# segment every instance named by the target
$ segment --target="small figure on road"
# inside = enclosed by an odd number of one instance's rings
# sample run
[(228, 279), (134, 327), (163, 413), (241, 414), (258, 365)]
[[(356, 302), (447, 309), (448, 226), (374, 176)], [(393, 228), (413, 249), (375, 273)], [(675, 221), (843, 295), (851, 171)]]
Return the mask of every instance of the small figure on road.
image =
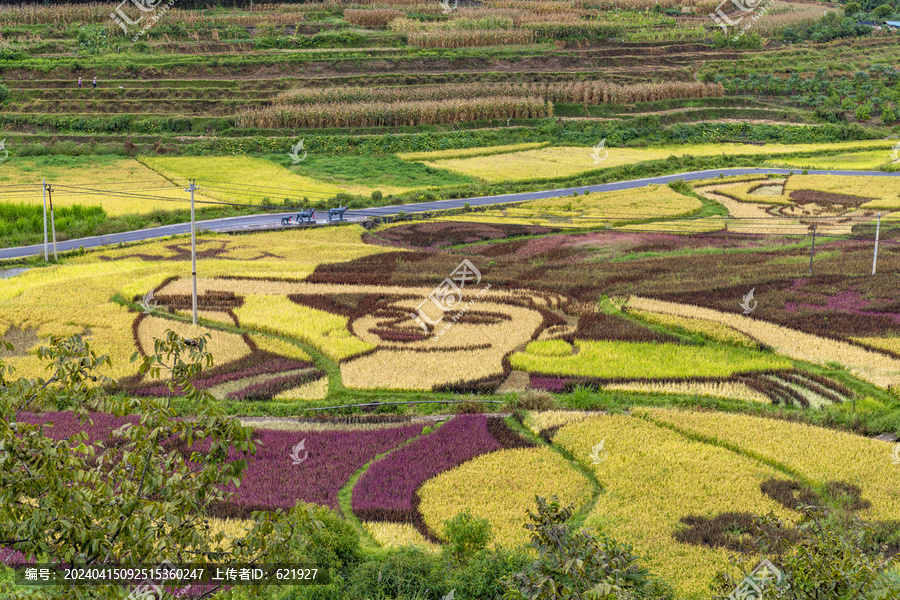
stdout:
[(93, 79), (93, 88), (96, 88), (97, 86), (97, 79), (96, 75)]
[(83, 87), (82, 82), (82, 78), (80, 75), (78, 79), (78, 84), (79, 88), (81, 88)]

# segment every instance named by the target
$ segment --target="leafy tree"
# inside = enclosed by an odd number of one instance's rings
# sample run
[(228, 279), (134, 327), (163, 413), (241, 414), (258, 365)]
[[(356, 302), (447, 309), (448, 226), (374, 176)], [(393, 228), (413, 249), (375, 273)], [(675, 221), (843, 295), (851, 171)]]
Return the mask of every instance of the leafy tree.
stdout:
[[(900, 597), (900, 579), (896, 567), (889, 569), (890, 561), (885, 554), (885, 547), (877, 544), (874, 529), (849, 512), (829, 509), (818, 506), (802, 506), (797, 509), (803, 514), (796, 527), (801, 536), (800, 540), (792, 542), (784, 535), (777, 542), (778, 532), (794, 528), (771, 514), (759, 519), (760, 530), (753, 532), (755, 544), (780, 557), (776, 566), (783, 572), (785, 578), (780, 590), (768, 588), (762, 598), (782, 598), (790, 600), (895, 600)], [(734, 577), (721, 571), (717, 577), (720, 598), (727, 596), (740, 584), (744, 576)], [(732, 557), (732, 562), (741, 564), (745, 574), (754, 567), (758, 558)]]
[(892, 124), (897, 121), (897, 116), (893, 108), (889, 106), (885, 106), (881, 118), (883, 123), (887, 125), (888, 124)]
[(572, 531), (566, 523), (574, 513), (574, 504), (562, 509), (557, 498), (546, 499), (536, 496), (537, 513), (527, 512), (532, 522), (524, 526), (532, 532), (530, 546), (538, 552), (539, 557), (528, 569), (516, 573), (506, 579), (506, 584), (515, 597), (530, 600), (590, 599), (594, 600), (644, 598), (652, 593), (647, 571), (638, 566), (638, 557), (633, 554), (629, 545), (621, 545), (603, 535), (599, 537), (587, 529)]
[[(265, 556), (267, 562), (282, 562), (284, 550), (292, 544), (293, 528), (276, 514), (254, 513), (251, 532), (221, 551), (224, 533), (211, 533), (206, 512), (212, 504), (226, 500), (225, 484), (239, 482), (247, 460), (229, 458), (229, 449), (236, 449), (245, 457), (256, 452), (251, 430), (227, 415), (208, 393), (195, 389), (190, 380), (212, 361), (204, 349), (204, 340), (183, 340), (169, 330), (166, 340), (157, 340), (154, 355), (143, 358), (140, 371), (158, 373), (166, 363), (164, 356), (177, 357), (168, 367), (174, 375), (171, 382), (200, 407), (194, 420), (178, 420), (167, 399), (158, 400), (111, 397), (103, 388), (112, 381), (98, 373), (101, 367), (111, 364), (107, 356), (98, 356), (83, 337), (53, 338), (37, 354), (49, 363), (50, 378), (12, 379), (13, 369), (0, 362), (0, 544), (46, 562), (93, 566), (115, 562), (122, 565), (214, 562), (240, 563), (256, 561)], [(58, 442), (47, 436), (43, 426), (20, 421), (21, 413), (69, 405), (83, 424), (99, 412), (117, 416), (140, 415), (139, 422), (118, 427), (109, 443), (89, 443), (83, 431)], [(119, 586), (91, 586), (73, 584), (50, 587), (43, 598), (124, 598), (129, 591)], [(0, 596), (11, 599), (24, 598), (31, 594), (0, 581)]]
[(843, 12), (847, 17), (851, 17), (855, 14), (862, 11), (862, 5), (858, 2), (849, 2), (844, 5)]

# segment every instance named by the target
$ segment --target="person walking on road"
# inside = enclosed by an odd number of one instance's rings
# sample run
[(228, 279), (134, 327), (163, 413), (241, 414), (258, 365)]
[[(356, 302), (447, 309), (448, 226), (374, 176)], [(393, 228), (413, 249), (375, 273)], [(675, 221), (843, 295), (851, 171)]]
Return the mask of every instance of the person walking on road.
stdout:
[(82, 82), (82, 78), (80, 75), (78, 79), (78, 84), (79, 88), (81, 88), (83, 87)]
[(97, 77), (95, 76), (93, 80), (93, 88), (96, 88), (97, 86)]

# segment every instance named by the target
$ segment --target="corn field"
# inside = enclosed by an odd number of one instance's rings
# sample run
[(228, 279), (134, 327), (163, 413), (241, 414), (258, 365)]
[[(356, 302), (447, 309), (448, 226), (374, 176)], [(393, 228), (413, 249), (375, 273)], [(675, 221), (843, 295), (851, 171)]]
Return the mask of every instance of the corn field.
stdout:
[(0, 5), (0, 26), (51, 24), (66, 25), (77, 23), (98, 23), (110, 19), (110, 14), (119, 5), (107, 3), (85, 3), (87, 4), (63, 5), (46, 5), (32, 4)]
[(501, 97), (508, 98), (539, 98), (551, 103), (601, 104), (608, 103), (621, 104), (680, 98), (724, 97), (724, 89), (721, 84), (690, 82), (674, 82), (621, 85), (600, 81), (578, 82), (508, 84), (486, 84), (377, 87), (353, 87), (307, 88), (289, 90), (281, 93), (272, 101), (276, 107), (345, 103), (440, 102), (451, 100)]
[(402, 33), (409, 33), (443, 31), (469, 31), (492, 30), (496, 29), (503, 30), (513, 29), (515, 25), (514, 21), (510, 16), (493, 15), (477, 18), (455, 18), (443, 21), (429, 23), (404, 17), (396, 18), (390, 22), (390, 29), (395, 32)]
[(346, 9), (343, 14), (345, 20), (354, 25), (365, 27), (385, 27), (393, 20), (403, 16), (405, 12), (394, 9)]
[[(116, 3), (87, 3), (82, 4), (48, 5), (33, 4), (13, 5), (0, 5), (0, 26), (31, 25), (48, 24), (63, 25), (112, 22), (110, 15), (120, 5)], [(282, 25), (291, 25), (303, 20), (303, 12), (283, 12), (283, 5), (263, 4), (254, 6), (254, 13), (245, 15), (233, 14), (215, 15), (202, 11), (173, 8), (167, 11), (166, 19), (175, 22), (180, 22), (187, 26), (206, 25), (213, 27), (225, 25), (246, 26), (256, 26), (265, 24)], [(114, 30), (119, 30), (118, 26), (113, 25)]]
[(517, 45), (534, 43), (536, 37), (532, 31), (524, 30), (457, 30), (455, 31), (439, 31), (421, 32), (409, 34), (407, 40), (408, 45), (423, 48), (447, 48), (478, 47), (500, 45)]
[(365, 103), (343, 102), (332, 104), (279, 105), (242, 111), (237, 117), (238, 126), (242, 128), (263, 128), (267, 129), (373, 127), (408, 126), (444, 124), (493, 119), (522, 118), (544, 118), (552, 115), (552, 106), (539, 98), (502, 97), (416, 102), (371, 102)]

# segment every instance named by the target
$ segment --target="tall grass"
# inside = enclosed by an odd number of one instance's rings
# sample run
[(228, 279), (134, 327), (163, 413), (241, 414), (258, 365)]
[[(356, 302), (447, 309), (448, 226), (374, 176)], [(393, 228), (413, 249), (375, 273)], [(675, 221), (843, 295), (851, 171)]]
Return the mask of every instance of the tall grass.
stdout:
[[(39, 205), (13, 204), (0, 203), (0, 238), (10, 245), (16, 245), (33, 242), (35, 235), (43, 235), (43, 207)], [(96, 226), (107, 220), (107, 213), (99, 206), (89, 207), (76, 205), (69, 207), (54, 208), (54, 218), (58, 239), (67, 239), (90, 234)], [(50, 220), (48, 211), (48, 232)]]

